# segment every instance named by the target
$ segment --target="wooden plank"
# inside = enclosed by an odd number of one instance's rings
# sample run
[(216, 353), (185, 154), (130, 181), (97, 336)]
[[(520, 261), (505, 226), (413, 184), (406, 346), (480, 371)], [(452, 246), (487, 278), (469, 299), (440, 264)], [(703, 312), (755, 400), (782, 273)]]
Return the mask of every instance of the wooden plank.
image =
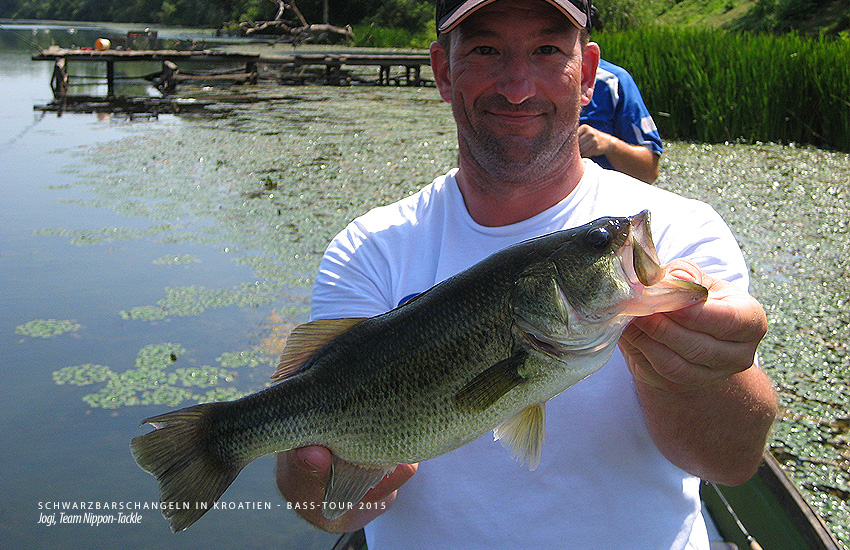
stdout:
[(54, 48), (49, 48), (31, 56), (33, 60), (53, 60), (59, 58), (82, 60), (104, 60), (129, 61), (133, 60), (146, 61), (158, 61), (166, 59), (219, 60), (229, 60), (243, 62), (254, 61), (260, 59), (260, 54), (250, 54), (234, 52), (207, 50), (184, 51), (180, 50), (106, 50), (102, 51), (92, 50), (73, 50)]

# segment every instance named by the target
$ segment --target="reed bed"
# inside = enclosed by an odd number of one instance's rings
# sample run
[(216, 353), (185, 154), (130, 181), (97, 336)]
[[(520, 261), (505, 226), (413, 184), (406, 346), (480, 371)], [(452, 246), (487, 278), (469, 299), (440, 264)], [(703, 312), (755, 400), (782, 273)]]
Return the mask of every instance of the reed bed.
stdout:
[(634, 31), (594, 33), (593, 39), (600, 44), (603, 58), (622, 66), (632, 73), (664, 139), (686, 139), (712, 143), (741, 141), (748, 142), (804, 143), (850, 152), (850, 40), (831, 38), (809, 38), (794, 34), (779, 35), (734, 33), (711, 30), (672, 28), (651, 28)]

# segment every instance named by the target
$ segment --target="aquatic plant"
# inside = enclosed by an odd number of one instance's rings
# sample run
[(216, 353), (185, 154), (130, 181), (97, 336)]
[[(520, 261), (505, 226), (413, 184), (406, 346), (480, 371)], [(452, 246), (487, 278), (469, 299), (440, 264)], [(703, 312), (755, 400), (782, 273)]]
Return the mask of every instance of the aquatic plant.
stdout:
[(140, 229), (125, 227), (107, 227), (91, 229), (81, 229), (73, 230), (61, 228), (44, 228), (33, 231), (36, 236), (59, 236), (67, 238), (71, 244), (82, 246), (87, 245), (97, 245), (117, 241), (129, 241), (162, 234), (174, 230), (174, 226), (166, 224), (152, 226), (146, 229)]
[(170, 287), (165, 289), (166, 296), (154, 306), (139, 306), (127, 311), (119, 312), (122, 317), (126, 319), (153, 321), (163, 319), (170, 316), (187, 316), (198, 315), (207, 309), (213, 309), (226, 307), (234, 305), (246, 307), (255, 307), (271, 303), (277, 296), (282, 288), (280, 284), (266, 281), (257, 281), (253, 283), (243, 283), (231, 289), (210, 289), (202, 286)]
[(53, 379), (56, 384), (61, 385), (67, 384), (79, 386), (83, 386), (105, 381), (111, 378), (114, 374), (108, 366), (93, 364), (86, 364), (61, 368), (53, 373)]
[(850, 295), (845, 284), (850, 267), (847, 245), (850, 226), (846, 221), (850, 192), (845, 182), (850, 178), (850, 156), (811, 148), (784, 147), (774, 144), (741, 145), (668, 143), (657, 185), (708, 202), (725, 218), (737, 237), (750, 267), (750, 291), (765, 306), (770, 328), (759, 348), (759, 360), (776, 385), (782, 410), (771, 437), (770, 446), (813, 505), (826, 518), (840, 540), (850, 542), (850, 441), (850, 355), (847, 344), (850, 337)]
[(23, 335), (32, 337), (49, 338), (69, 332), (74, 332), (80, 329), (81, 325), (72, 320), (44, 319), (36, 319), (23, 324), (16, 327), (15, 332)]
[(153, 260), (153, 265), (186, 265), (194, 263), (199, 263), (201, 260), (195, 256), (187, 254), (182, 254), (178, 255), (167, 255)]
[(188, 352), (182, 345), (173, 343), (148, 344), (139, 351), (133, 367), (120, 373), (107, 366), (92, 364), (75, 365), (61, 368), (53, 373), (53, 380), (60, 385), (89, 386), (95, 384), (104, 384), (98, 390), (82, 396), (82, 400), (92, 407), (113, 409), (125, 406), (146, 405), (163, 405), (176, 406), (188, 401), (203, 402), (238, 398), (250, 392), (237, 388), (234, 384), (238, 376), (234, 369), (244, 366), (253, 367), (270, 361), (269, 355), (262, 349), (225, 353), (219, 359), (220, 367), (209, 365), (171, 368), (178, 358)]

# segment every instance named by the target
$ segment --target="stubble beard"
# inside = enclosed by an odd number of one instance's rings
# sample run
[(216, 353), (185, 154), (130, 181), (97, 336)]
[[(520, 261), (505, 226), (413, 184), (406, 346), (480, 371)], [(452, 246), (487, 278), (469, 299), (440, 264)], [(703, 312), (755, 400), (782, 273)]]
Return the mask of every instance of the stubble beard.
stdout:
[(493, 194), (514, 195), (520, 192), (533, 191), (537, 185), (543, 186), (549, 178), (570, 156), (566, 150), (569, 144), (575, 142), (578, 128), (577, 122), (573, 127), (549, 125), (538, 135), (532, 138), (507, 135), (501, 137), (482, 124), (477, 129), (468, 123), (465, 134), (459, 132), (459, 141), (462, 154), (475, 164), (477, 170), (486, 175), (487, 189), (481, 189)]

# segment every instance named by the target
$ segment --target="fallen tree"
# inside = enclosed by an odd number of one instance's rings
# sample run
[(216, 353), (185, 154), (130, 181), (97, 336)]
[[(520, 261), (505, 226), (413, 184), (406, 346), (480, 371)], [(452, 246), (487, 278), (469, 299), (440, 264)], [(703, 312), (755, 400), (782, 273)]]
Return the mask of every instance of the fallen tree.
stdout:
[[(287, 2), (283, 0), (269, 0), (279, 5), (274, 19), (266, 21), (251, 21), (239, 22), (238, 27), (242, 36), (248, 36), (255, 34), (271, 34), (280, 37), (281, 41), (291, 42), (295, 44), (308, 43), (334, 43), (351, 42), (353, 38), (353, 32), (350, 26), (339, 27), (328, 24), (309, 24), (295, 4), (294, 0)], [(287, 11), (291, 11), (297, 20), (285, 20), (284, 16)]]

